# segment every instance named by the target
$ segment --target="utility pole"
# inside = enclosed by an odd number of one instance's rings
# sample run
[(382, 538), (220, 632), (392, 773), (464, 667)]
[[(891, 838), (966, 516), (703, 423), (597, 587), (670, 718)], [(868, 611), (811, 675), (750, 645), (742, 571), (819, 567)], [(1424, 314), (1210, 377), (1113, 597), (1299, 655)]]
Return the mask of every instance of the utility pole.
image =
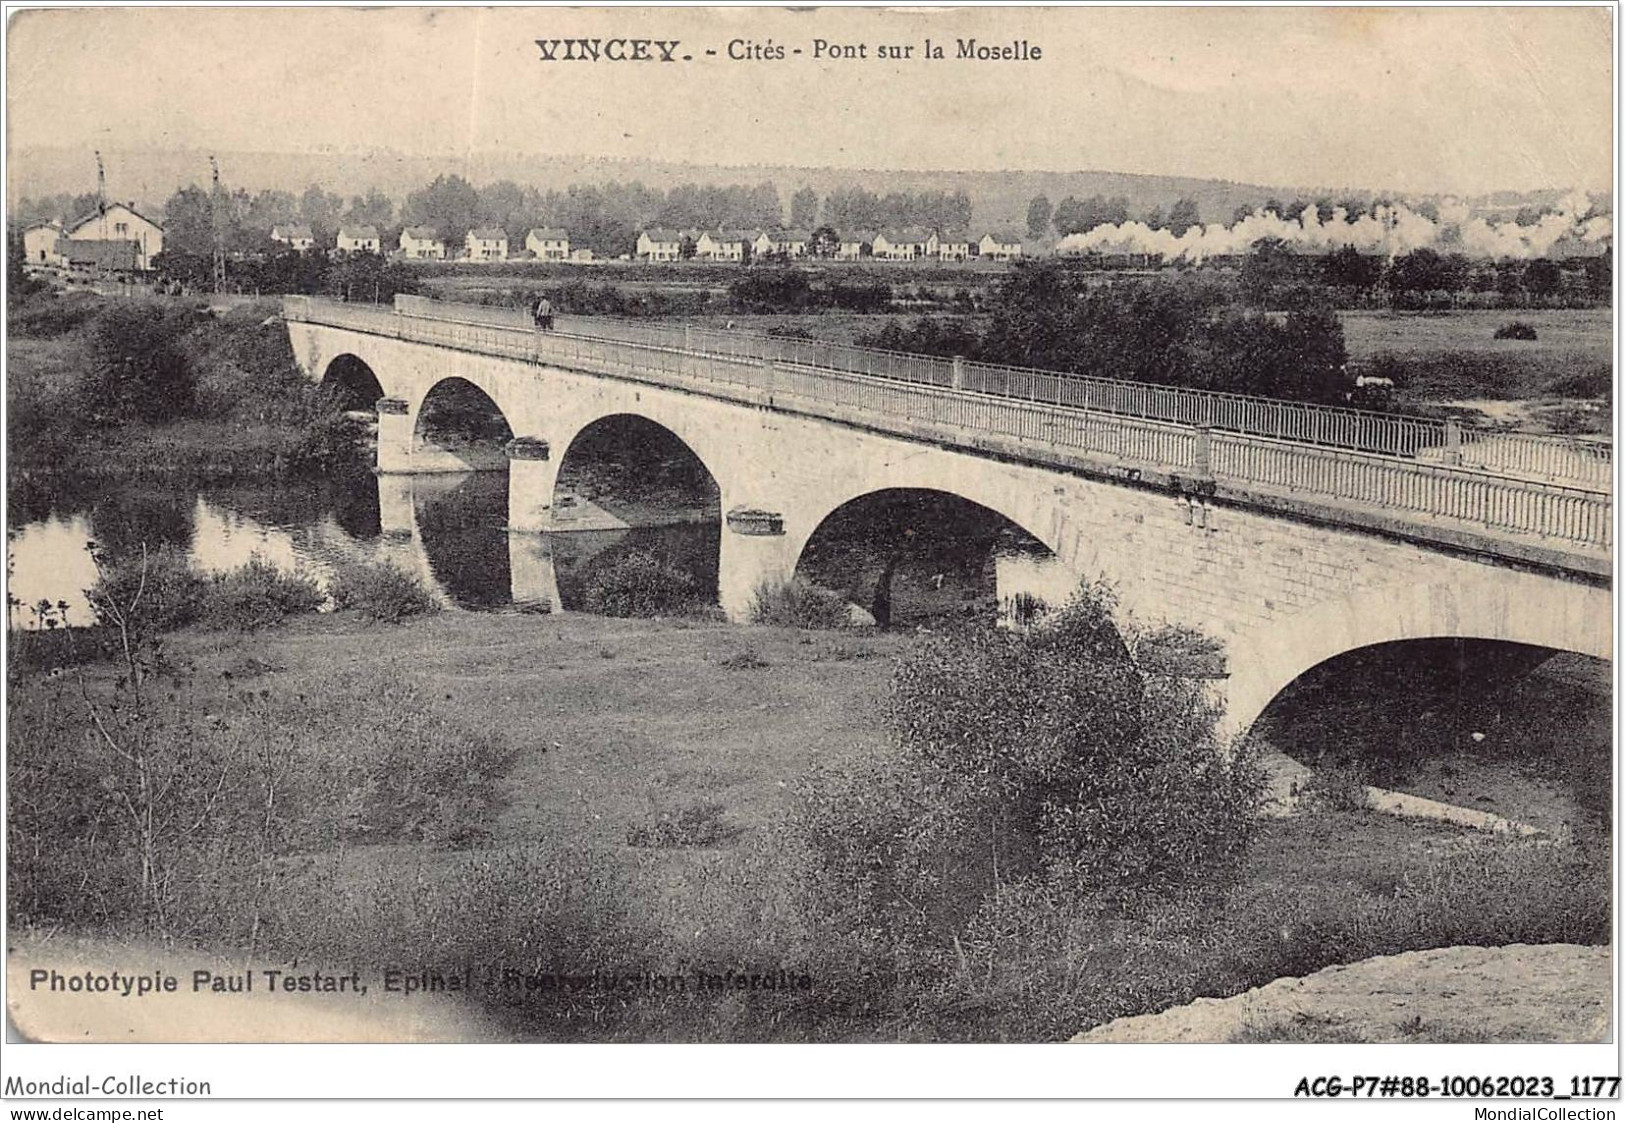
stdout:
[(216, 293), (224, 293), (226, 281), (225, 236), (226, 200), (221, 181), (218, 162), (212, 154), (209, 158), (212, 172), (211, 214), (213, 236), (213, 259), (212, 264), (213, 286)]

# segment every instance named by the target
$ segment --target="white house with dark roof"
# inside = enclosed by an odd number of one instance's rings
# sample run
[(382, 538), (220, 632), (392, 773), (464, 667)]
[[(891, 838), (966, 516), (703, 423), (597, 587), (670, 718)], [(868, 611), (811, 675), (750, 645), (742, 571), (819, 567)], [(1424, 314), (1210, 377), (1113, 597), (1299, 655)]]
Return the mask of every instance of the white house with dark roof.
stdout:
[(988, 232), (983, 235), (978, 244), (978, 252), (982, 257), (997, 261), (1007, 261), (1019, 259), (1023, 256), (1023, 245), (1019, 236), (1006, 232)]
[(636, 256), (647, 261), (676, 261), (680, 259), (682, 236), (678, 231), (664, 228), (651, 228), (640, 232), (636, 247)]
[(285, 245), (298, 252), (307, 252), (313, 249), (315, 245), (314, 235), (311, 227), (304, 224), (277, 224), (272, 227), (270, 234), (271, 240)]
[(696, 257), (712, 261), (743, 262), (746, 247), (752, 245), (754, 240), (750, 234), (737, 231), (706, 231), (701, 234), (696, 242)]
[(916, 228), (907, 228), (900, 230), (884, 231), (876, 235), (873, 244), (873, 256), (889, 260), (912, 260), (933, 254), (935, 235)]
[(887, 260), (897, 260), (903, 256), (903, 247), (893, 239), (901, 239), (902, 235), (897, 231), (881, 231), (876, 233), (872, 243), (872, 253), (875, 258)]
[(404, 227), (400, 235), (398, 247), (402, 255), (410, 259), (423, 260), (443, 260), (446, 256), (445, 245), (435, 227), (426, 225)]
[(752, 243), (752, 249), (754, 257), (763, 257), (777, 253), (792, 258), (806, 257), (811, 239), (810, 233), (804, 230), (764, 231), (758, 233)]
[(504, 261), (508, 255), (508, 239), (505, 230), (493, 227), (471, 229), (465, 237), (465, 254), (470, 260), (481, 261)]
[(152, 260), (163, 250), (163, 229), (162, 225), (136, 212), (130, 204), (110, 203), (68, 225), (63, 232), (63, 239), (68, 242), (89, 243), (125, 243), (129, 246), (100, 252), (91, 250), (88, 246), (64, 247), (79, 250), (83, 260), (118, 261), (122, 269), (125, 261), (131, 261), (135, 270), (148, 270), (152, 268)]
[(959, 232), (933, 233), (934, 245), (934, 256), (942, 261), (955, 262), (964, 262), (972, 256), (974, 244), (967, 234)]
[(524, 247), (539, 260), (566, 261), (570, 259), (570, 241), (568, 232), (561, 228), (532, 228), (527, 234)]
[(371, 225), (351, 225), (340, 227), (336, 240), (335, 248), (338, 253), (367, 253), (376, 254), (380, 253), (380, 238), (377, 228)]

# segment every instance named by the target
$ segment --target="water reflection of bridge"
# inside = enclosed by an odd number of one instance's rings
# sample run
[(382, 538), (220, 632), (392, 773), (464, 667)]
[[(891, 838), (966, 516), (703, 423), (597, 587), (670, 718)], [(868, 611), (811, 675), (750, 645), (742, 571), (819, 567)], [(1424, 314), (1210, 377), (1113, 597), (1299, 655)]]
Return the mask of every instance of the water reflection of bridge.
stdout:
[(449, 473), (408, 476), (375, 476), (357, 484), (378, 488), (378, 536), (372, 540), (357, 538), (329, 518), (299, 531), (309, 558), (333, 571), (362, 562), (388, 562), (419, 579), (442, 606), (489, 610), (511, 606), (530, 611), (554, 611), (561, 605), (549, 536), (506, 533), (506, 477), (488, 473)]
[[(584, 598), (581, 577), (594, 559), (641, 546), (676, 561), (694, 579), (701, 599), (715, 604), (718, 586), (717, 521), (686, 518), (679, 511), (660, 523), (633, 526), (613, 519), (586, 519), (543, 533), (513, 533), (508, 527), (506, 477), (497, 473), (469, 472), (376, 476), (379, 520), (374, 541), (365, 540), (328, 518), (301, 530), (305, 556), (331, 570), (361, 561), (388, 561), (420, 579), (444, 606), (475, 610), (512, 610), (543, 613), (580, 610)], [(1072, 576), (1045, 550), (1002, 550), (988, 556), (990, 592), (1006, 618), (1027, 597), (1052, 605), (1063, 602), (1071, 592)]]

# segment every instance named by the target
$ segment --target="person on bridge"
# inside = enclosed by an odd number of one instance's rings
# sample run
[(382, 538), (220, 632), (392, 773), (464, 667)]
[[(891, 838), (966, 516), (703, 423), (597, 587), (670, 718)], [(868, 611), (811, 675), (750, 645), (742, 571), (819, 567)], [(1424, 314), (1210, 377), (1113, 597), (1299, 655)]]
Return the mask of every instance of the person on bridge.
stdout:
[(535, 323), (539, 330), (548, 331), (553, 330), (553, 311), (551, 301), (544, 295), (537, 303), (534, 314)]

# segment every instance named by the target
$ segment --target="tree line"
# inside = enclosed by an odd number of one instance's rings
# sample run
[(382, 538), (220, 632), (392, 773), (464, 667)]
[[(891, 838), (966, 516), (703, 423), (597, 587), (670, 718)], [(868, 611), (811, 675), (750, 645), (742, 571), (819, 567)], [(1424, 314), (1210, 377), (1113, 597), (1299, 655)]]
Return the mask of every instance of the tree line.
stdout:
[(1238, 302), (1220, 289), (1155, 281), (1100, 285), (1054, 263), (1028, 263), (1002, 279), (987, 302), (985, 327), (963, 320), (922, 318), (909, 327), (893, 324), (857, 339), (858, 344), (1091, 376), (1331, 404), (1346, 404), (1355, 388), (1340, 322), (1328, 306), (1295, 308), (1283, 317)]
[(1407, 310), (1444, 310), (1459, 306), (1510, 308), (1533, 307), (1587, 307), (1612, 301), (1611, 258), (1601, 255), (1568, 259), (1488, 260), (1423, 247), (1390, 258), (1357, 252), (1351, 245), (1326, 255), (1303, 255), (1272, 239), (1257, 243), (1241, 264), (1240, 283), (1243, 296), (1251, 303), (1276, 308), (1331, 302), (1343, 307), (1381, 306)]

